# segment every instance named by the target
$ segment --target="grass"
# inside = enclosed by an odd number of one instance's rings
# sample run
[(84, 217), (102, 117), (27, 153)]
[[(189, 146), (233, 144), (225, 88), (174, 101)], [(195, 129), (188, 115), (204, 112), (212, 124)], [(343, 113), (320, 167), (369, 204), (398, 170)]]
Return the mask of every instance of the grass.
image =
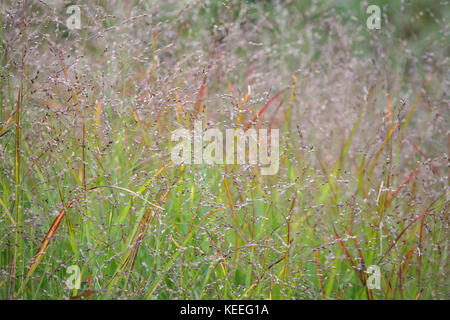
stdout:
[[(449, 135), (448, 25), (444, 24), (450, 13), (445, 4), (426, 5), (426, 1), (404, 4), (382, 4), (385, 14), (381, 31), (370, 31), (365, 28), (365, 8), (357, 1), (286, 2), (270, 1), (201, 1), (186, 4), (170, 1), (119, 2), (81, 1), (81, 30), (69, 30), (65, 25), (65, 6), (26, 1), (2, 3), (1, 29), (0, 126), (0, 299), (448, 299), (448, 236), (449, 182), (448, 173)], [(202, 120), (204, 128), (280, 128), (280, 170), (276, 175), (262, 176), (257, 166), (239, 165), (174, 164), (171, 160), (171, 131), (181, 127), (191, 129), (195, 120)], [(69, 289), (67, 267), (74, 265), (80, 268), (81, 288)], [(368, 267), (374, 265), (381, 269), (380, 288), (368, 288)]]

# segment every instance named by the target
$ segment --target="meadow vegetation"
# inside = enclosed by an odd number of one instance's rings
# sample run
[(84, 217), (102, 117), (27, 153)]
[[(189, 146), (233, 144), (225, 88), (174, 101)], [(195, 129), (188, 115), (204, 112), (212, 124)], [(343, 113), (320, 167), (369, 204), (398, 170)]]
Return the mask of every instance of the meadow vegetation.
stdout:
[[(450, 1), (370, 1), (382, 8), (381, 30), (369, 30), (366, 25), (368, 1), (221, 1), (217, 0), (111, 1), (1, 1), (0, 35), (0, 299), (449, 299), (448, 263), (450, 119), (449, 81), (450, 45)], [(171, 159), (171, 132), (182, 127), (191, 130), (195, 121), (202, 121), (204, 128), (280, 129), (280, 167), (275, 175), (262, 175), (259, 165), (175, 164)], [(76, 4), (81, 8), (81, 29), (69, 30), (66, 24), (68, 6)], [(369, 289), (367, 268), (372, 265), (380, 267), (380, 288)], [(81, 288), (67, 286), (69, 266), (80, 267)]]

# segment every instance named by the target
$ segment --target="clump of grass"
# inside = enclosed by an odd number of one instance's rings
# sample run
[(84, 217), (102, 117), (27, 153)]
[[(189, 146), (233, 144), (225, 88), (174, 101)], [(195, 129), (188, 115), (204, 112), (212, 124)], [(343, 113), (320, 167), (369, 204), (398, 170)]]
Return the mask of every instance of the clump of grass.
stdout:
[[(185, 6), (183, 2), (172, 0), (149, 3), (81, 1), (81, 30), (68, 30), (66, 4), (2, 1), (0, 28), (1, 49), (0, 99), (0, 297), (6, 299), (428, 299), (448, 298), (447, 286), (448, 222), (448, 104), (448, 28), (444, 23), (450, 12), (443, 3), (422, 8), (424, 2), (385, 5), (382, 30), (370, 31), (365, 28), (365, 10), (359, 3), (307, 2), (202, 1)], [(195, 120), (201, 120), (206, 128), (280, 128), (280, 171), (274, 176), (262, 176), (256, 165), (175, 165), (171, 160), (171, 131), (180, 127), (191, 129)], [(66, 285), (68, 266), (79, 266), (82, 286), (76, 290)], [(375, 264), (381, 271), (381, 288), (369, 288), (367, 268)]]

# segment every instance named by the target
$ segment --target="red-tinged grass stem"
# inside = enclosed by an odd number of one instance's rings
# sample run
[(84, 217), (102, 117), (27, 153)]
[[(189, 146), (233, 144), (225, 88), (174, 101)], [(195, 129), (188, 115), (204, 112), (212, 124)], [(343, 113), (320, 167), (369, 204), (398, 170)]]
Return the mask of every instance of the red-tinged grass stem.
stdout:
[(320, 261), (319, 250), (318, 248), (315, 250), (316, 252), (315, 256), (316, 260), (316, 266), (319, 280), (322, 296), (323, 299), (326, 299), (325, 294), (324, 286), (323, 284), (322, 273), (320, 265)]
[(392, 202), (397, 196), (404, 186), (405, 186), (415, 177), (419, 174), (420, 169), (417, 169), (415, 172), (411, 173), (409, 177), (405, 180), (403, 182), (387, 200), (386, 198), (386, 201), (385, 208), (389, 207)]
[(254, 120), (250, 121), (245, 129), (245, 131), (246, 131), (251, 128), (262, 115), (264, 112), (272, 102), (276, 100), (286, 89), (283, 89), (279, 91), (267, 101), (267, 103), (262, 107), (258, 113), (253, 119)]
[[(380, 259), (378, 263), (379, 264), (381, 263), (386, 256), (395, 245), (402, 236), (406, 231), (408, 229), (416, 222), (420, 219), (423, 218), (432, 211), (434, 210), (432, 209), (427, 209), (426, 211), (409, 223), (406, 228), (403, 229), (395, 239), (391, 245), (388, 249)], [(428, 207), (430, 207), (440, 198), (437, 198), (437, 199), (433, 201), (431, 205)]]

